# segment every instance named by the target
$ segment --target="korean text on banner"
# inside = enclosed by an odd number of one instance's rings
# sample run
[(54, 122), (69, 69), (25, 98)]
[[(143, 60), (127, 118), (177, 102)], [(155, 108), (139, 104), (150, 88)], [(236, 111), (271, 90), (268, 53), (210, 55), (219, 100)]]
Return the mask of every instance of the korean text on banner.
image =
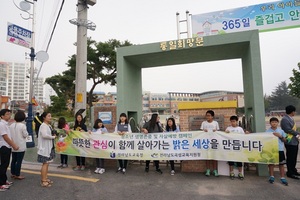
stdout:
[(123, 137), (115, 133), (105, 133), (107, 134), (81, 132), (77, 131), (70, 131), (69, 135), (65, 135), (61, 134), (56, 141), (56, 153), (78, 156), (113, 159), (144, 160), (205, 160), (209, 159), (227, 161), (234, 161), (254, 163), (263, 163), (267, 164), (274, 163), (278, 163), (278, 138), (269, 133), (255, 133), (243, 135), (232, 133), (228, 134), (223, 132), (216, 132), (210, 133), (199, 131), (175, 133), (157, 133), (147, 134), (137, 133), (125, 134)]
[(300, 27), (300, 0), (281, 0), (283, 1), (278, 1), (266, 3), (244, 7), (202, 14), (192, 15), (192, 27), (193, 37), (198, 37), (236, 32), (258, 29), (261, 32), (266, 31), (270, 31)]

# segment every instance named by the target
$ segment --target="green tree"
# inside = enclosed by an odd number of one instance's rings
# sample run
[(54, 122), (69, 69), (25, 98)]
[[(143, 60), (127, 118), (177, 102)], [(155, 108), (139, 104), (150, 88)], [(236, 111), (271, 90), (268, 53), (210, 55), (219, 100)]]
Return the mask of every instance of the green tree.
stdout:
[(290, 91), (286, 82), (284, 81), (280, 83), (272, 93), (270, 97), (269, 96), (270, 105), (270, 109), (273, 110), (284, 110), (287, 105), (287, 104), (292, 105), (298, 105), (298, 100), (294, 97), (290, 95)]
[(270, 112), (270, 98), (269, 100), (270, 97), (269, 96), (265, 94), (264, 98), (265, 112)]
[[(111, 39), (105, 42), (97, 42), (89, 38), (87, 44), (87, 80), (92, 80), (93, 85), (87, 94), (87, 101), (89, 106), (91, 107), (94, 98), (93, 93), (96, 86), (102, 83), (112, 85), (116, 85), (116, 71), (117, 73), (116, 64), (116, 48), (126, 46), (131, 46), (132, 44), (127, 40), (123, 42), (115, 39)], [(66, 65), (70, 68), (61, 74), (55, 75), (46, 79), (46, 83), (48, 83), (58, 95), (64, 96), (66, 100), (69, 99), (75, 100), (75, 85), (74, 85), (76, 69), (76, 55), (72, 55), (68, 61)]]
[(299, 72), (300, 68), (300, 61), (298, 64), (298, 70), (294, 69), (292, 70), (293, 72), (293, 76), (291, 77), (290, 78), (291, 83), (289, 84), (290, 94), (295, 97), (300, 98), (300, 70)]
[(66, 102), (65, 104), (66, 100), (65, 101), (64, 96), (56, 96), (52, 95), (54, 96), (50, 96), (51, 104), (52, 105), (48, 107), (48, 110), (49, 112), (59, 114), (65, 112), (67, 109)]

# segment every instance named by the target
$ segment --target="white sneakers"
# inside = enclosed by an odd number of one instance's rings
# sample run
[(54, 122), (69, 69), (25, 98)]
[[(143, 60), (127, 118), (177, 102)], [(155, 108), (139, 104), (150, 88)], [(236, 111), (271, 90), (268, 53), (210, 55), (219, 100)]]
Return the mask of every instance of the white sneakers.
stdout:
[(105, 169), (103, 168), (96, 168), (96, 171), (95, 169), (94, 173), (99, 174), (103, 174), (105, 171)]

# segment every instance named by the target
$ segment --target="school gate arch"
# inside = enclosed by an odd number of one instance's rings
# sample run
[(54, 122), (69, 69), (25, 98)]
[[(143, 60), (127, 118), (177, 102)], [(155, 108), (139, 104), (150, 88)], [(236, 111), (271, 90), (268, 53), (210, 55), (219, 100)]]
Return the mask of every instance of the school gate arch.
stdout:
[[(236, 59), (240, 58), (242, 61), (242, 68), (244, 92), (245, 104), (245, 115), (247, 120), (251, 122), (251, 129), (255, 132), (265, 132), (265, 121), (264, 104), (262, 83), (261, 60), (259, 42), (259, 34), (257, 30), (249, 31), (211, 36), (204, 36), (202, 45), (200, 40), (195, 40), (189, 44), (185, 43), (185, 47), (173, 49), (167, 41), (167, 48), (165, 49), (164, 43), (155, 43), (118, 48), (117, 51), (117, 117), (123, 112), (127, 112), (129, 118), (132, 117), (138, 122), (142, 115), (142, 74), (141, 69), (146, 68), (173, 65), (232, 59)], [(259, 174), (262, 173), (264, 174), (268, 171), (258, 169)], [(193, 44), (192, 48), (189, 45)]]

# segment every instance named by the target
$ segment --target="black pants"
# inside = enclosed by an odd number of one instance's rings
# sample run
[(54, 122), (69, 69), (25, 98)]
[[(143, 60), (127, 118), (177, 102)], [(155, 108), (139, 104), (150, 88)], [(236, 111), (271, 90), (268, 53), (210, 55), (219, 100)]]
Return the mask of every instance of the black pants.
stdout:
[(127, 162), (129, 161), (125, 160), (118, 160), (119, 164), (120, 169), (121, 168), (125, 168), (126, 170), (127, 166)]
[(20, 176), (21, 167), (25, 152), (25, 151), (23, 152), (12, 152), (11, 170), (11, 174), (16, 176)]
[(171, 170), (175, 170), (175, 164), (173, 160), (171, 160), (169, 161), (171, 168)]
[(62, 154), (61, 155), (61, 164), (67, 164), (68, 162), (68, 155)]
[[(156, 169), (159, 169), (159, 161), (155, 160), (154, 162)], [(146, 162), (146, 168), (149, 168), (150, 161), (148, 159)]]
[(3, 185), (5, 185), (7, 180), (7, 176), (6, 174), (8, 166), (9, 166), (11, 153), (11, 148), (7, 148), (6, 146), (2, 146), (0, 149), (0, 161), (1, 159), (0, 168), (0, 186)]
[(96, 158), (96, 167), (99, 168), (104, 168), (104, 159), (98, 158)]
[(85, 157), (76, 156), (77, 167), (78, 166), (85, 166)]
[(296, 174), (295, 173), (297, 172), (296, 166), (297, 162), (298, 149), (298, 145), (285, 145), (286, 151), (286, 155), (287, 163), (286, 161), (287, 167), (287, 176), (291, 176)]

